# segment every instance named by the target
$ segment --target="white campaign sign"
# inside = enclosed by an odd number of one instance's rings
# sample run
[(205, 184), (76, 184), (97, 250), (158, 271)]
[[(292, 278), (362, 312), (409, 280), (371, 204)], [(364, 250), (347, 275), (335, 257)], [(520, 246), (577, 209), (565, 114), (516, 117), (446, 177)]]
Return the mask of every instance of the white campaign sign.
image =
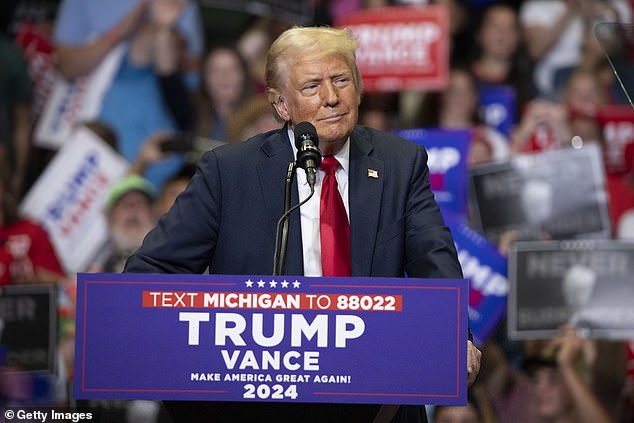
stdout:
[(84, 270), (107, 239), (107, 225), (102, 211), (111, 186), (127, 173), (129, 166), (127, 161), (88, 129), (79, 127), (72, 133), (26, 196), (20, 207), (21, 213), (43, 224), (46, 228), (65, 270), (70, 273)]
[(96, 118), (101, 110), (102, 99), (110, 85), (119, 67), (125, 48), (122, 44), (109, 53), (95, 70), (90, 74), (70, 82), (64, 79), (61, 75), (57, 75), (52, 91), (49, 95), (39, 120), (35, 129), (34, 140), (35, 145), (47, 148), (57, 149), (66, 142), (75, 125), (80, 122)]

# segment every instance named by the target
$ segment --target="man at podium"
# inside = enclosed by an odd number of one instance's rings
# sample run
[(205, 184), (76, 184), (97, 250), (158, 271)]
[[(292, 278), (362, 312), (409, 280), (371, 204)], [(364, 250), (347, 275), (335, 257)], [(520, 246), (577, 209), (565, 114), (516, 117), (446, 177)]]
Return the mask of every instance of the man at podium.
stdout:
[[(267, 95), (275, 111), (287, 123), (282, 129), (257, 135), (245, 141), (215, 148), (201, 158), (197, 172), (171, 209), (148, 235), (139, 250), (127, 260), (125, 272), (160, 273), (201, 273), (207, 270), (215, 274), (272, 274), (275, 265), (277, 224), (285, 209), (285, 179), (290, 164), (297, 159), (299, 167), (291, 194), (293, 204), (306, 200), (299, 210), (290, 214), (287, 250), (282, 267), (285, 275), (326, 276), (448, 278), (461, 279), (462, 274), (451, 235), (444, 223), (430, 188), (426, 152), (422, 147), (394, 135), (357, 125), (363, 83), (355, 60), (356, 42), (348, 29), (295, 27), (281, 34), (269, 50), (266, 68)], [(335, 404), (188, 402), (169, 402), (168, 407), (175, 422), (236, 422), (259, 421), (294, 422), (426, 422), (424, 407)], [(479, 371), (480, 351), (468, 342), (468, 379), (471, 384)]]

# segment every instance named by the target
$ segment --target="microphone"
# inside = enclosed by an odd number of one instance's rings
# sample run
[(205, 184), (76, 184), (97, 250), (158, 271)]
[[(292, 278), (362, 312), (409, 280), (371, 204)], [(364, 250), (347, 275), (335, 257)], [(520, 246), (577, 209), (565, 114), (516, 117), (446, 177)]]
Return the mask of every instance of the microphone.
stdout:
[(322, 159), (321, 152), (318, 147), (319, 139), (315, 127), (309, 122), (302, 122), (295, 126), (295, 144), (297, 148), (297, 157), (296, 161), (298, 167), (305, 169), (308, 183), (312, 191), (314, 187), (316, 179), (316, 169), (320, 166)]

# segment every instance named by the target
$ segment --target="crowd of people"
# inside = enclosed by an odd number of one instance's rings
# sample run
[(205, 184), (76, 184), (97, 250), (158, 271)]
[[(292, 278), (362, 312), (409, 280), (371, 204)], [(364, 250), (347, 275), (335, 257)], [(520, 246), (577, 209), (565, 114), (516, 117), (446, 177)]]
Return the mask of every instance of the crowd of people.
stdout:
[[(43, 224), (19, 213), (20, 204), (57, 152), (37, 142), (35, 129), (59, 77), (71, 82), (96, 72), (109, 56), (121, 54), (96, 116), (81, 123), (130, 163), (129, 172), (111, 187), (103, 208), (109, 239), (83, 272), (122, 272), (126, 260), (188, 184), (201, 149), (220, 143), (233, 143), (284, 126), (266, 97), (264, 67), (270, 42), (294, 23), (253, 16), (237, 37), (220, 37), (204, 25), (206, 16), (215, 12), (192, 0), (115, 1), (77, 0), (17, 0), (4, 4), (0, 52), (0, 286), (16, 284), (50, 284), (60, 287), (60, 297), (72, 303), (74, 276), (64, 265)], [(628, 0), (540, 0), (502, 1), (430, 0), (448, 7), (450, 19), (450, 45), (448, 85), (440, 90), (363, 94), (358, 123), (386, 131), (409, 128), (471, 129), (468, 163), (470, 168), (527, 154), (574, 147), (572, 139), (607, 150), (602, 114), (607, 106), (631, 106), (630, 94), (624, 88), (634, 69), (620, 32), (614, 31), (599, 40), (594, 30), (600, 23), (631, 22), (633, 5)], [(585, 338), (566, 325), (554, 339), (516, 342), (507, 338), (505, 321), (501, 321), (497, 330), (483, 346), (481, 375), (470, 389), (468, 406), (430, 408), (430, 421), (438, 423), (551, 422), (634, 422), (634, 372), (632, 368), (634, 343)], [(634, 239), (634, 136), (623, 144), (618, 163), (605, 163), (606, 189), (613, 239)], [(426, 2), (411, 0), (313, 0), (314, 25), (331, 25), (349, 14), (370, 7), (417, 7)], [(71, 311), (59, 330), (60, 374), (51, 379), (50, 401), (71, 405), (73, 316)], [(167, 418), (158, 406), (140, 402), (113, 402), (99, 407), (117, 421), (162, 421)], [(482, 88), (501, 87), (511, 91), (510, 126), (494, 126), (495, 116), (488, 116), (481, 102)], [(0, 374), (0, 403), (25, 402), (32, 396), (24, 379)], [(498, 246), (503, 255), (514, 240), (511, 233)]]

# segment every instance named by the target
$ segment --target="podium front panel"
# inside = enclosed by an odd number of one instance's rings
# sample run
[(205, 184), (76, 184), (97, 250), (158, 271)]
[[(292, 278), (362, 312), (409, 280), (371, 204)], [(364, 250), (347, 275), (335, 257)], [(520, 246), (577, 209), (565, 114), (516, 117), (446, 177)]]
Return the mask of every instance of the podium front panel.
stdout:
[(79, 399), (124, 399), (295, 402), (380, 404), (466, 404), (467, 281), (438, 279), (273, 277), (269, 276), (124, 274), (93, 274), (79, 273), (78, 277), (75, 373), (75, 396)]

